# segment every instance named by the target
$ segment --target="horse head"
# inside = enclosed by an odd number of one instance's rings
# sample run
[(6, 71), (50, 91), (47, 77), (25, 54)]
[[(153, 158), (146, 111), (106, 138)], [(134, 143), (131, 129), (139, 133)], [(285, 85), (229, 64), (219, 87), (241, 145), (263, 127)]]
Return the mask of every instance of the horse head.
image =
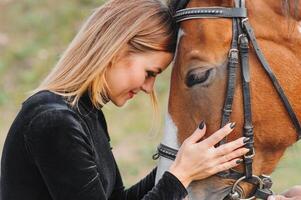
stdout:
[[(221, 126), (222, 110), (226, 96), (227, 84), (229, 51), (231, 44), (233, 32), (231, 18), (209, 18), (196, 18), (179, 22), (178, 45), (172, 72), (166, 131), (163, 142), (172, 147), (177, 148), (195, 129), (200, 121), (205, 119), (207, 127), (207, 137)], [(301, 119), (301, 86), (299, 82), (301, 75), (301, 40), (300, 15), (301, 5), (298, 1), (262, 0), (246, 1), (249, 22), (253, 28), (259, 45), (265, 57), (284, 90), (298, 118)], [(254, 50), (250, 47), (249, 56), (251, 97), (254, 132), (254, 147), (256, 151), (253, 163), (253, 174), (271, 174), (287, 148), (297, 141), (296, 130), (283, 104), (256, 56)], [(230, 191), (235, 180), (231, 179), (224, 179), (219, 176), (213, 176), (205, 180), (194, 182), (189, 186), (189, 194), (192, 199), (223, 199)], [(242, 83), (241, 77), (242, 71), (237, 69), (236, 87), (232, 109), (231, 121), (236, 122), (236, 128), (227, 139), (228, 142), (242, 136), (244, 123)], [(208, 7), (234, 7), (233, 0), (196, 0), (184, 1), (179, 0), (172, 2), (173, 7), (183, 6), (187, 8)], [(254, 185), (241, 182), (240, 186), (245, 196), (253, 192)], [(168, 165), (168, 161), (163, 160), (159, 166), (159, 175)], [(234, 170), (243, 171), (243, 165)]]

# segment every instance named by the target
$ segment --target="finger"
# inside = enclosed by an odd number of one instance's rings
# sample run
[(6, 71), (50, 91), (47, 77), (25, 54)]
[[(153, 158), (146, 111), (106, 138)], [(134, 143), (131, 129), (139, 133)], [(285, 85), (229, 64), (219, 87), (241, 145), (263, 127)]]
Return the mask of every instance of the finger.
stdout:
[(238, 149), (228, 154), (226, 154), (222, 156), (217, 159), (217, 163), (220, 164), (224, 163), (229, 161), (240, 157), (246, 154), (249, 150), (250, 149), (245, 148), (241, 148), (239, 149)]
[(279, 195), (272, 195), (274, 196), (270, 196), (269, 195), (268, 200), (288, 200), (291, 198), (287, 198), (283, 196)]
[(288, 197), (299, 197), (301, 200), (300, 195), (301, 197), (301, 185), (295, 185), (297, 186), (293, 186), (293, 187), (288, 189), (280, 194), (283, 196)]
[(205, 143), (209, 146), (207, 147), (211, 147), (213, 146), (223, 139), (226, 136), (230, 133), (231, 133), (235, 126), (235, 123), (229, 123), (222, 128), (217, 131), (209, 137), (203, 141)]
[(243, 137), (240, 138), (236, 140), (222, 145), (216, 148), (216, 153), (218, 156), (225, 155), (230, 153), (234, 150), (237, 149), (242, 146), (247, 142), (249, 138)]
[(242, 159), (235, 159), (230, 161), (229, 161), (216, 166), (215, 168), (214, 166), (213, 173), (214, 174), (215, 174), (219, 172), (227, 170), (231, 168), (233, 168), (239, 165), (242, 161)]
[(204, 119), (199, 125), (198, 127), (191, 136), (187, 138), (187, 141), (191, 143), (195, 143), (197, 142), (205, 135), (206, 131), (206, 125), (204, 121)]

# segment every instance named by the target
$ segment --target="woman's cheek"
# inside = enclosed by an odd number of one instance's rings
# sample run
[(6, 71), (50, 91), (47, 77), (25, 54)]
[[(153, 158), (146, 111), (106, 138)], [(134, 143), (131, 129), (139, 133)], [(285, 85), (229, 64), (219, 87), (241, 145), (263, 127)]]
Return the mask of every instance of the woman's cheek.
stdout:
[(138, 77), (136, 73), (136, 76), (133, 76), (131, 87), (133, 89), (141, 88), (145, 81), (146, 80), (145, 73), (141, 74), (140, 73)]

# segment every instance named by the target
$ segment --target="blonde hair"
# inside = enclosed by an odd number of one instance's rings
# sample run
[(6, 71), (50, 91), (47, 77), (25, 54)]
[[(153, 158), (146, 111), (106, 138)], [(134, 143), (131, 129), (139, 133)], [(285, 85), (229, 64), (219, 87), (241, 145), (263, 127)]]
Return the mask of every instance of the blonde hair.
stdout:
[[(176, 46), (176, 27), (169, 9), (159, 0), (109, 0), (108, 2), (96, 9), (84, 24), (76, 36), (63, 54), (54, 68), (33, 93), (43, 90), (49, 90), (67, 98), (72, 106), (76, 105), (79, 99), (85, 91), (89, 91), (90, 97), (92, 102), (95, 107), (100, 108), (109, 100), (108, 95), (109, 86), (106, 81), (105, 76), (106, 70), (121, 53), (124, 49), (138, 53), (149, 51), (164, 51), (174, 53)], [(153, 90), (150, 95), (154, 108), (157, 108), (157, 102), (155, 93)]]

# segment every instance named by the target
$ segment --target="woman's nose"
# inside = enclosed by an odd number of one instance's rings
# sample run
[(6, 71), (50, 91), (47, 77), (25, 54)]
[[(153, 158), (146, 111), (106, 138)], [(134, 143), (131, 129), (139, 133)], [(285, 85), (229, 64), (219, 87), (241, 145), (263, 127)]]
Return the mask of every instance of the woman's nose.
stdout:
[(151, 78), (146, 80), (145, 80), (144, 84), (141, 86), (141, 90), (148, 94), (151, 93), (151, 92), (153, 89), (155, 81), (155, 78)]

